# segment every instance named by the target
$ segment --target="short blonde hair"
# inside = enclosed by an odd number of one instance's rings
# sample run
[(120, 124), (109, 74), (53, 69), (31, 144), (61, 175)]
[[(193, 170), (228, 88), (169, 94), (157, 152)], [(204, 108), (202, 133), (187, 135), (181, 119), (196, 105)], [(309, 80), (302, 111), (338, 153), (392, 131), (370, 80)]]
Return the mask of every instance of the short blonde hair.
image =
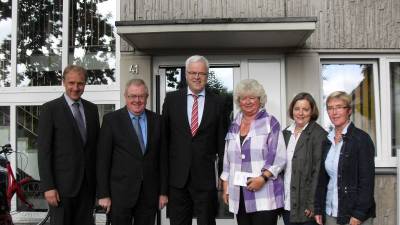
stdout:
[(261, 107), (264, 107), (267, 100), (267, 96), (265, 90), (261, 84), (256, 80), (252, 79), (245, 79), (240, 82), (235, 88), (234, 101), (237, 107), (239, 107), (239, 105), (240, 97), (244, 97), (246, 95), (252, 95), (256, 97), (259, 97), (260, 101)]
[(352, 99), (351, 95), (350, 95), (343, 91), (334, 91), (336, 92), (332, 92), (327, 98), (326, 103), (326, 107), (328, 107), (328, 103), (333, 99), (337, 99), (342, 100), (345, 104), (345, 106), (351, 108), (352, 106)]

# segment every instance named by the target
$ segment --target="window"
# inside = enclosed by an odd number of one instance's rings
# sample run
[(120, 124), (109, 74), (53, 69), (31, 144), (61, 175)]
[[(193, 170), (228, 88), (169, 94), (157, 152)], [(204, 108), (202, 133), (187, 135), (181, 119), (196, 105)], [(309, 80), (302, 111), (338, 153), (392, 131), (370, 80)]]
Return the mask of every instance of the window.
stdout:
[(10, 143), (10, 107), (8, 106), (0, 106), (0, 146)]
[(63, 0), (18, 0), (18, 16), (17, 49), (17, 86), (46, 86), (61, 85), (62, 35), (62, 24)]
[(0, 87), (9, 87), (11, 82), (10, 76), (11, 68), (11, 32), (12, 28), (11, 23), (12, 25), (11, 16), (11, 9), (12, 5), (11, 0), (2, 0), (0, 3), (0, 60)]
[[(18, 153), (16, 154), (17, 164), (17, 170), (15, 171), (17, 175), (17, 179), (25, 178), (28, 174), (30, 176), (35, 180), (40, 180), (37, 161), (37, 139), (38, 135), (37, 131), (38, 127), (38, 121), (40, 113), (41, 106), (35, 105), (21, 105), (16, 107), (16, 137), (17, 145), (16, 149)], [(99, 104), (98, 107), (100, 120), (107, 113), (115, 110), (115, 104)], [(0, 116), (4, 121), (4, 123), (7, 123), (7, 118), (9, 118), (6, 113), (7, 109), (3, 107), (2, 109), (0, 106)], [(17, 209), (21, 211), (31, 210), (24, 205), (21, 201), (17, 201)], [(38, 211), (43, 210), (48, 207), (44, 205), (40, 208), (37, 207), (33, 210)], [(4, 137), (1, 134), (0, 137)]]
[(115, 67), (116, 63), (115, 46), (115, 36), (114, 36), (116, 12), (116, 0), (74, 0), (70, 2), (69, 36), (69, 57), (69, 63), (80, 65), (86, 68), (88, 72), (88, 84), (110, 84), (115, 83)]
[(400, 147), (400, 62), (390, 62), (390, 75), (391, 83), (390, 81), (391, 87), (391, 101), (392, 110), (391, 108), (392, 124), (392, 138), (391, 142), (392, 146), (392, 156), (397, 156), (396, 152)]
[(326, 109), (326, 99), (329, 95), (331, 93), (335, 91), (344, 91), (352, 96), (352, 101), (353, 99), (351, 120), (355, 125), (357, 127), (367, 132), (371, 137), (376, 146), (377, 142), (376, 115), (377, 107), (376, 109), (374, 80), (375, 79), (373, 72), (373, 64), (354, 64), (351, 63), (347, 64), (322, 64), (322, 78), (323, 84), (322, 88), (323, 92), (323, 106), (321, 107), (323, 114), (323, 125), (327, 130), (331, 130), (333, 127), (329, 119)]

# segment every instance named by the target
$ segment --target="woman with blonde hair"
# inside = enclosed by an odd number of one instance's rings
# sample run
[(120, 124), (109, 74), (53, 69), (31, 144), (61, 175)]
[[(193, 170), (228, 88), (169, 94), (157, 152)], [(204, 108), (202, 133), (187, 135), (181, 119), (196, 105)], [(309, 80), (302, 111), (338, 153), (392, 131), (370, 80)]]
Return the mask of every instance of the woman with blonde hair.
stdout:
[(277, 119), (266, 111), (265, 106), (267, 96), (263, 87), (255, 80), (249, 79), (240, 81), (235, 90), (235, 102), (240, 110), (230, 127), (226, 137), (225, 151), (223, 169), (221, 176), (223, 183), (223, 198), (225, 203), (229, 205), (229, 210), (236, 214), (237, 221), (239, 225), (276, 225), (278, 216), (283, 206), (283, 181), (281, 173), (285, 165), (286, 161), (285, 146), (280, 125)]
[(350, 120), (352, 112), (352, 97), (343, 91), (336, 91), (329, 95), (326, 101), (327, 112), (334, 128), (328, 135), (329, 142), (327, 142), (323, 149), (321, 167), (315, 199), (315, 219), (318, 224), (331, 225), (343, 224), (356, 225), (372, 225), (375, 214), (374, 187), (374, 178), (375, 168), (374, 164), (375, 150), (373, 142), (368, 134), (354, 125)]

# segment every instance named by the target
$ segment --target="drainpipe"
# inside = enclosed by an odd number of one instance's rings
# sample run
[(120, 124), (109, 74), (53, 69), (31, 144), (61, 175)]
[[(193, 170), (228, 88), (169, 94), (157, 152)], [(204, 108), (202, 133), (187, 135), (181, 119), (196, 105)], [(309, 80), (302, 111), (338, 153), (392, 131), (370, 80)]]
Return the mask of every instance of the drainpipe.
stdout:
[(397, 175), (396, 173), (397, 181), (396, 187), (397, 195), (397, 223), (395, 224), (399, 224), (400, 220), (400, 148), (398, 148), (397, 151)]

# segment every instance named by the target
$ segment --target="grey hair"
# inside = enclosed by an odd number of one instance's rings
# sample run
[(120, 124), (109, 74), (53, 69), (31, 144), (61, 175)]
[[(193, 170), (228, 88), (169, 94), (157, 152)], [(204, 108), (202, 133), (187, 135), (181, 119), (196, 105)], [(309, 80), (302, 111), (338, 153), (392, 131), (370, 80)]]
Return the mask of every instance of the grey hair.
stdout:
[(267, 100), (267, 96), (264, 88), (263, 87), (257, 80), (253, 79), (245, 79), (240, 82), (235, 88), (234, 101), (237, 107), (239, 107), (240, 96), (241, 97), (243, 97), (247, 95), (251, 95), (257, 97), (259, 97), (260, 101), (261, 107), (264, 107)]
[(87, 72), (85, 68), (81, 66), (77, 65), (69, 65), (66, 67), (65, 68), (63, 72), (62, 78), (65, 82), (66, 77), (69, 73), (74, 72), (80, 74), (84, 76), (85, 81), (87, 81)]
[(191, 63), (199, 62), (203, 62), (205, 65), (207, 69), (208, 72), (209, 68), (209, 63), (207, 59), (203, 56), (199, 55), (195, 55), (188, 57), (185, 63), (186, 68), (188, 68)]
[(148, 90), (148, 88), (145, 82), (144, 81), (144, 80), (136, 78), (134, 78), (130, 80), (126, 83), (125, 88), (124, 95), (128, 94), (127, 93), (128, 88), (133, 85), (134, 86), (141, 86), (143, 85), (145, 89), (146, 94), (147, 96), (149, 95)]
[(327, 98), (326, 103), (326, 107), (328, 107), (328, 102), (332, 100), (333, 99), (338, 99), (343, 101), (346, 105), (346, 107), (352, 108), (352, 99), (351, 95), (350, 95), (343, 91), (334, 91), (336, 92), (332, 92)]

